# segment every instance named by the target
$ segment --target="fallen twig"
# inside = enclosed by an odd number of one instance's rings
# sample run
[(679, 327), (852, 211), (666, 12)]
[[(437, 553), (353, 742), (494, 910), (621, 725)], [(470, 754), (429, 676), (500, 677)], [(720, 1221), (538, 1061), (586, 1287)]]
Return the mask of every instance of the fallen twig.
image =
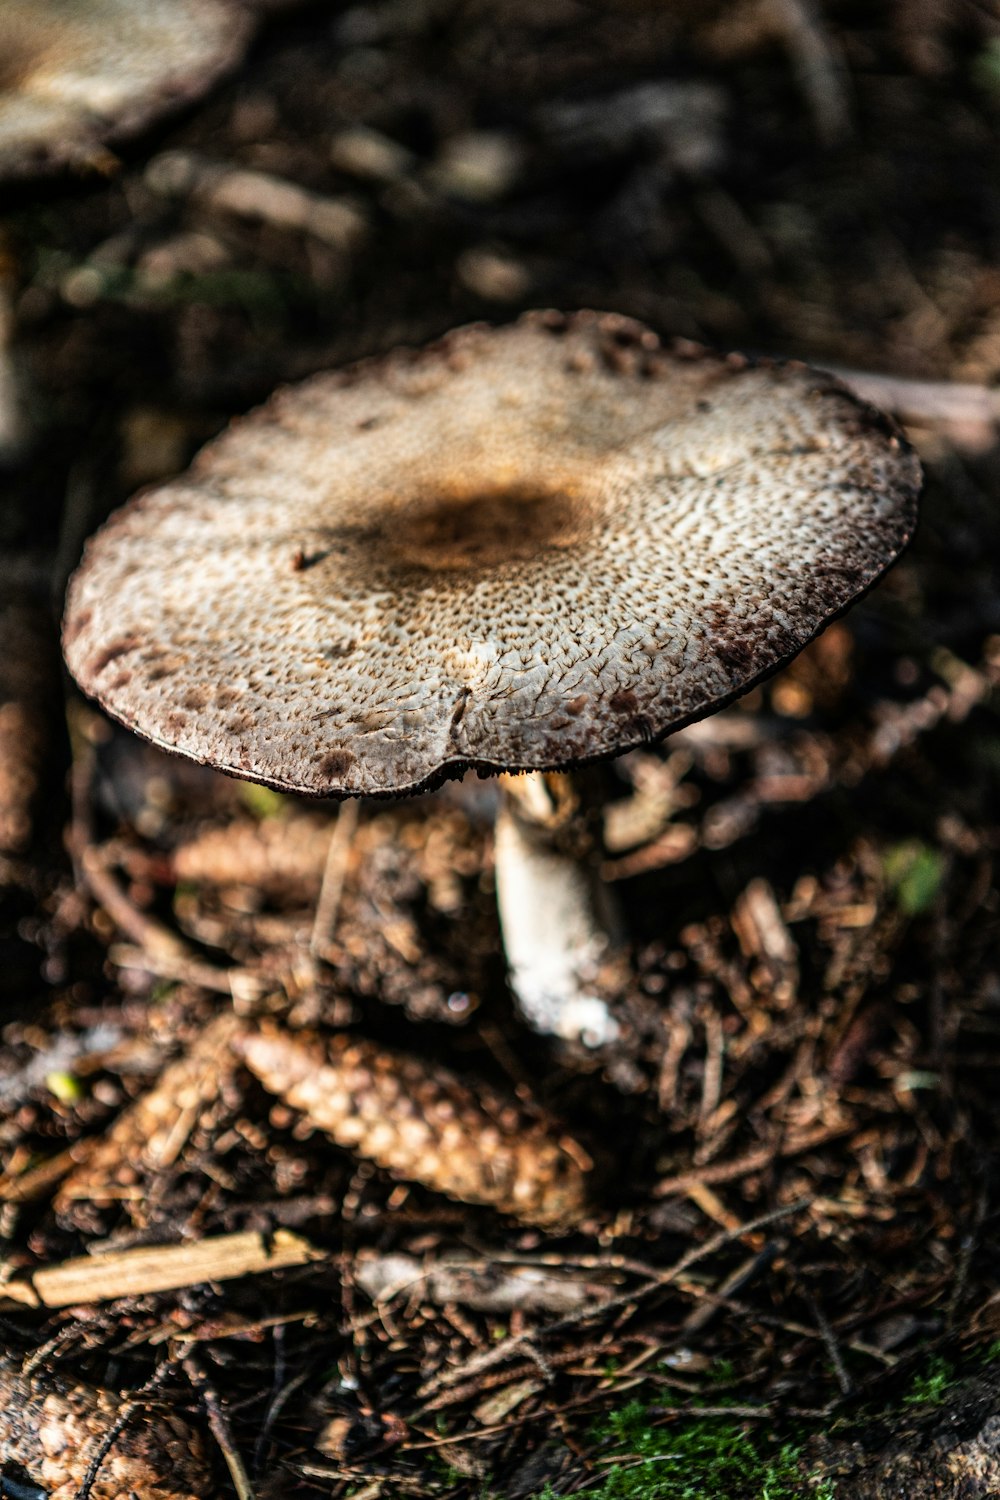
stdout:
[(34, 1271), (1, 1284), (2, 1298), (29, 1306), (62, 1307), (96, 1303), (202, 1284), (211, 1280), (228, 1280), (304, 1264), (323, 1257), (321, 1252), (292, 1232), (280, 1229), (268, 1238), (255, 1231), (208, 1237), (190, 1244), (150, 1246), (86, 1256)]
[(216, 1390), (204, 1369), (193, 1354), (189, 1354), (182, 1362), (186, 1374), (203, 1402), (212, 1433), (223, 1455), (238, 1496), (240, 1500), (254, 1500), (254, 1492), (233, 1438), (225, 1412)]
[(341, 803), (333, 830), (329, 839), (321, 890), (316, 907), (310, 942), (310, 953), (321, 958), (334, 938), (352, 844), (358, 821), (358, 802), (354, 798)]

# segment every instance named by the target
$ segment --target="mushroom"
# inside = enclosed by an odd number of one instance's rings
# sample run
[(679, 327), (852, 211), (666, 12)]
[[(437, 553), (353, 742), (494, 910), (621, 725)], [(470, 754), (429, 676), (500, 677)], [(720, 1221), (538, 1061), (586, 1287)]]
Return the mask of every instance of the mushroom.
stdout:
[[(721, 357), (690, 346), (667, 351), (647, 328), (616, 314), (538, 312), (506, 328), (465, 327), (420, 352), (396, 352), (282, 391), (207, 447), (186, 474), (130, 501), (91, 541), (70, 586), (64, 626), (65, 657), (79, 684), (115, 718), (165, 748), (274, 788), (320, 796), (395, 796), (420, 791), (474, 767), (481, 773), (561, 771), (618, 755), (718, 709), (786, 662), (894, 562), (914, 528), (920, 466), (893, 425), (831, 377), (797, 365)], [(615, 1022), (591, 983), (605, 940), (578, 864), (540, 848), (551, 784), (537, 776), (503, 805), (498, 845), (500, 902), (515, 991), (538, 1029), (601, 1043), (615, 1036)]]
[(162, 114), (200, 97), (220, 75), (239, 62), (254, 27), (250, 11), (237, 0), (70, 0), (4, 0), (0, 12), (0, 178), (25, 177), (71, 165), (100, 162), (104, 143), (137, 132)]

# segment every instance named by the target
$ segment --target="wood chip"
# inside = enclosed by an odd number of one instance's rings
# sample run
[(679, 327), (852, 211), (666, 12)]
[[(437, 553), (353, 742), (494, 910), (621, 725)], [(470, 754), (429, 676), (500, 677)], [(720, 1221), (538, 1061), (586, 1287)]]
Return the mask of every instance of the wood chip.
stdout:
[(82, 1257), (36, 1270), (24, 1278), (6, 1282), (0, 1290), (5, 1298), (31, 1306), (60, 1307), (97, 1303), (198, 1285), (208, 1281), (222, 1281), (309, 1263), (323, 1255), (304, 1239), (281, 1228), (268, 1237), (254, 1231), (206, 1238), (193, 1244), (149, 1246)]

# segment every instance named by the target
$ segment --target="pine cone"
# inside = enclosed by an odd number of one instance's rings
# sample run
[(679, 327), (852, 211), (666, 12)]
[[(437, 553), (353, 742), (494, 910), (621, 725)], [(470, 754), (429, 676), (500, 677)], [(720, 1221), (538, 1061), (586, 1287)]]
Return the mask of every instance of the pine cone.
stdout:
[(269, 1091), (281, 1097), (342, 1146), (371, 1159), (400, 1178), (418, 1181), (459, 1201), (486, 1204), (534, 1224), (573, 1221), (582, 1212), (591, 1160), (578, 1144), (554, 1132), (549, 1122), (528, 1119), (520, 1103), (479, 1085), (473, 1089), (439, 1065), (381, 1048), (370, 1042), (341, 1034), (329, 1041), (314, 1034), (288, 1034), (271, 1023), (237, 1034), (233, 1047)]

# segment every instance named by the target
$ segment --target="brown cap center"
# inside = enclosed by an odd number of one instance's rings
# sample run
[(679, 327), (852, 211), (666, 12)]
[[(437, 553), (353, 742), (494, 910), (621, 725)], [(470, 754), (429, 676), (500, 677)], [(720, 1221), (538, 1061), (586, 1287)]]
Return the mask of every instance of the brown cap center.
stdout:
[(563, 490), (548, 491), (540, 486), (515, 485), (490, 490), (416, 497), (399, 510), (387, 515), (379, 531), (384, 560), (391, 565), (434, 572), (462, 572), (489, 569), (506, 563), (527, 561), (544, 549), (571, 546), (580, 531), (579, 509)]

